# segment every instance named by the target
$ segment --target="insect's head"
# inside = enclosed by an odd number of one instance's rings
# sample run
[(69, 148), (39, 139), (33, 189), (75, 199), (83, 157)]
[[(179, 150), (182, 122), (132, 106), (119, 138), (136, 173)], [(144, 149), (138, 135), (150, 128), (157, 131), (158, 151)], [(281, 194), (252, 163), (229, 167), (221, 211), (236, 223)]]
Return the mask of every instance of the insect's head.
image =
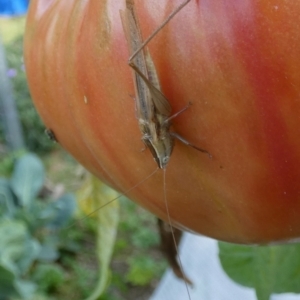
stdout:
[(170, 156), (172, 155), (161, 155), (163, 156), (159, 156), (155, 157), (155, 160), (158, 165), (158, 166), (160, 169), (164, 169), (167, 165), (170, 159)]
[(154, 140), (148, 136), (144, 136), (143, 140), (145, 144), (151, 152), (153, 157), (157, 164), (160, 169), (164, 169), (167, 165), (170, 159), (174, 145), (174, 141), (172, 136), (171, 136), (167, 134), (162, 138)]

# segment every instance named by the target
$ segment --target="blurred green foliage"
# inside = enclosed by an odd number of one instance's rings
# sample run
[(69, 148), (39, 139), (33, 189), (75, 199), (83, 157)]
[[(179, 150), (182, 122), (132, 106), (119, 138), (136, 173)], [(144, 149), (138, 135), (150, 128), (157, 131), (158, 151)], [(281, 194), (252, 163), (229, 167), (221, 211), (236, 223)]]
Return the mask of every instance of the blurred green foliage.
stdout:
[(0, 170), (0, 176), (7, 177), (13, 172), (14, 165), (16, 160), (17, 159), (26, 153), (26, 151), (24, 150), (20, 150), (12, 152), (11, 152), (2, 158), (1, 157)]
[[(20, 120), (23, 128), (24, 137), (27, 149), (41, 154), (49, 151), (56, 147), (55, 143), (49, 140), (44, 133), (45, 127), (37, 113), (31, 99), (28, 87), (27, 82), (23, 57), (23, 23), (19, 23), (19, 32), (13, 31), (13, 38), (6, 37), (12, 32), (8, 28), (16, 28), (14, 23), (9, 21), (5, 22), (1, 20), (0, 26), (7, 28), (7, 30), (2, 30), (5, 49), (8, 68), (7, 75), (11, 80), (13, 85), (16, 102)], [(4, 138), (3, 125), (0, 121), (0, 143), (4, 144)], [(0, 114), (4, 112), (0, 112)]]
[[(2, 268), (6, 276), (1, 276), (1, 261), (0, 265), (0, 291), (6, 286), (11, 296), (5, 299), (20, 299), (61, 300), (66, 299), (81, 300), (89, 297), (99, 281), (100, 267), (97, 251), (98, 237), (97, 232), (100, 225), (98, 219), (92, 216), (82, 219), (82, 213), (76, 216), (80, 221), (71, 220), (71, 226), (66, 228), (63, 223), (68, 219), (71, 213), (70, 206), (64, 197), (69, 198), (68, 194), (60, 197), (59, 202), (48, 198), (41, 198), (38, 192), (44, 181), (45, 172), (41, 162), (34, 154), (26, 155), (22, 152), (9, 155), (0, 162), (1, 176), (6, 177), (1, 179), (0, 192), (0, 220), (4, 220), (0, 225), (0, 262), (3, 253), (12, 251), (16, 253), (12, 261), (18, 270), (19, 257), (23, 256), (28, 267), (25, 273), (17, 272), (18, 276), (8, 273)], [(131, 299), (137, 290), (147, 298), (165, 269), (167, 265), (159, 250), (159, 239), (157, 234), (156, 221), (155, 217), (123, 196), (120, 205), (120, 218), (119, 231), (113, 253), (110, 278), (105, 293), (101, 296), (101, 300), (126, 299)], [(53, 169), (53, 175), (60, 180), (65, 173), (65, 184), (71, 187), (71, 182), (75, 183), (74, 169), (76, 165), (73, 160), (68, 159), (64, 156), (54, 152), (51, 159), (47, 156), (48, 163)], [(1, 227), (14, 233), (9, 236), (13, 239), (1, 242)], [(10, 284), (1, 281), (1, 278), (11, 279)], [(17, 280), (21, 280), (21, 290), (18, 284), (11, 284)], [(2, 245), (6, 245), (5, 251), (1, 252)], [(104, 202), (110, 196), (104, 195)], [(57, 166), (63, 171), (60, 175)], [(76, 185), (83, 185), (80, 180)], [(62, 167), (62, 163), (70, 165)]]
[(56, 264), (45, 263), (41, 263), (36, 266), (36, 267), (33, 273), (32, 277), (39, 287), (39, 289), (48, 293), (55, 291), (63, 284), (65, 275), (64, 271), (60, 266)]
[(61, 237), (59, 230), (67, 224), (73, 214), (76, 204), (74, 196), (70, 194), (64, 194), (55, 200), (39, 196), (44, 184), (45, 174), (43, 164), (37, 156), (33, 154), (25, 154), (16, 160), (11, 178), (0, 178), (0, 292), (1, 290), (0, 299), (6, 300), (14, 296), (23, 299), (31, 299), (38, 290), (48, 291), (50, 288), (54, 288), (61, 283), (63, 277), (59, 269), (53, 265), (47, 268), (38, 265), (40, 263), (52, 263), (58, 260), (60, 256), (60, 249), (70, 249), (67, 239)]
[(153, 258), (149, 256), (141, 255), (139, 255), (135, 257), (131, 257), (128, 261), (129, 266), (129, 270), (126, 275), (126, 280), (135, 285), (146, 285), (150, 284), (153, 279), (160, 273), (163, 271), (165, 266), (162, 264), (157, 264), (156, 260)]
[[(300, 243), (272, 245), (255, 245), (251, 246), (245, 245), (236, 245), (223, 242), (219, 242), (219, 256), (223, 269), (230, 278), (241, 285), (255, 289), (257, 300), (268, 300), (273, 299), (272, 295), (276, 294), (289, 293), (300, 294), (300, 289), (299, 281), (300, 279)], [(297, 299), (300, 297), (298, 294)]]
[(160, 256), (155, 255), (152, 251), (159, 248), (159, 236), (157, 233), (156, 217), (134, 203), (130, 201), (124, 201), (122, 207), (125, 212), (126, 210), (126, 218), (122, 219), (119, 226), (120, 236), (124, 236), (125, 240), (119, 239), (116, 244), (115, 251), (116, 253), (115, 260), (118, 256), (118, 252), (122, 253), (126, 252), (126, 246), (128, 251), (132, 251), (132, 255), (128, 256), (126, 260), (127, 266), (127, 270), (125, 276), (126, 281), (132, 285), (143, 286), (149, 285), (152, 281), (160, 277), (167, 267), (166, 261)]

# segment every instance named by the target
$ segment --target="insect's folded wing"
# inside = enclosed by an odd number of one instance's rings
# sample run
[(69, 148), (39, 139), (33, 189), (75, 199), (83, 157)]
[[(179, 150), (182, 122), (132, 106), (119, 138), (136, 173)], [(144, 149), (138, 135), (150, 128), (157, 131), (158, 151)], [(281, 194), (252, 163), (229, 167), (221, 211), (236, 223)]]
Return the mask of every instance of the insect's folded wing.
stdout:
[(155, 67), (155, 66), (149, 52), (145, 50), (145, 56), (147, 67), (149, 81), (147, 82), (146, 83), (150, 91), (155, 107), (159, 113), (163, 115), (168, 116), (171, 114), (171, 106), (165, 96), (162, 94), (158, 77)]
[(155, 107), (158, 113), (165, 116), (170, 116), (171, 112), (171, 107), (168, 101), (164, 95), (156, 88), (152, 85), (150, 86), (148, 85)]
[(167, 99), (166, 98), (148, 79), (136, 66), (134, 63), (129, 64), (135, 72), (139, 75), (147, 86), (151, 94), (151, 97), (157, 112), (158, 113), (165, 116), (169, 116), (171, 113), (171, 107)]

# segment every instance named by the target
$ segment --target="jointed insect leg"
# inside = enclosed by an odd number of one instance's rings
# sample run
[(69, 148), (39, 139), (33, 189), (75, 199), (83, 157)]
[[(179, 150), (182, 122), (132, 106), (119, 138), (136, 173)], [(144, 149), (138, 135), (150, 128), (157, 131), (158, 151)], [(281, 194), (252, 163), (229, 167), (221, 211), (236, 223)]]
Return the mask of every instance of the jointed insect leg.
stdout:
[(171, 136), (172, 136), (180, 141), (185, 144), (189, 146), (194, 148), (195, 149), (208, 155), (210, 159), (212, 159), (212, 155), (206, 150), (198, 147), (192, 144), (176, 133), (174, 132), (170, 132)]
[(129, 62), (132, 61), (132, 60), (141, 50), (142, 49), (156, 36), (159, 31), (161, 31), (161, 30), (181, 9), (188, 4), (191, 0), (186, 0), (175, 9), (162, 23), (158, 28), (154, 30), (154, 31), (140, 46), (134, 53), (133, 52), (129, 59)]
[(175, 118), (182, 113), (188, 109), (192, 104), (190, 101), (187, 106), (182, 109), (168, 118), (164, 121), (166, 123)]

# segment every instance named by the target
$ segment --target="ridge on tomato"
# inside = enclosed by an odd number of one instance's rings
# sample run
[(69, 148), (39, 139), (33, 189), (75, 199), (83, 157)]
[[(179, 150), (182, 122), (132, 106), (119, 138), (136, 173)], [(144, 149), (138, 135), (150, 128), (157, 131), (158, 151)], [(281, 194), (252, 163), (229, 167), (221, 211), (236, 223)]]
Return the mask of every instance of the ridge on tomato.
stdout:
[[(300, 140), (298, 131), (300, 127), (300, 32), (300, 1), (252, 0), (237, 1), (233, 0), (193, 0), (149, 43), (149, 49), (157, 70), (163, 90), (175, 113), (192, 101), (192, 107), (172, 121), (174, 130), (193, 144), (208, 150), (213, 155), (212, 159), (177, 141), (166, 172), (166, 190), (171, 218), (177, 226), (222, 240), (240, 243), (262, 243), (300, 238)], [(47, 127), (52, 129), (62, 146), (95, 175), (120, 191), (126, 191), (155, 170), (156, 166), (149, 151), (141, 152), (142, 144), (134, 109), (132, 74), (127, 62), (129, 56), (119, 14), (119, 9), (124, 9), (125, 1), (31, 0), (25, 39), (25, 62), (32, 98)], [(160, 171), (131, 191), (128, 196), (162, 218), (167, 219), (163, 194), (163, 174)], [(154, 1), (135, 0), (144, 38), (148, 36), (181, 1)]]

